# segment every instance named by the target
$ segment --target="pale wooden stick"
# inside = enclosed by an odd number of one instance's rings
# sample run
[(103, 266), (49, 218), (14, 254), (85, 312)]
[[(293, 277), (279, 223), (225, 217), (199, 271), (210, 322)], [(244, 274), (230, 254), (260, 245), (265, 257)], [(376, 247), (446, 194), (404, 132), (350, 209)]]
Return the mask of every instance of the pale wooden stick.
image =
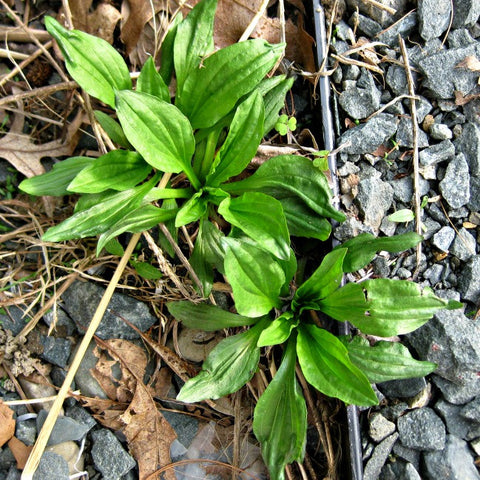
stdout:
[[(410, 98), (410, 106), (413, 136), (413, 178), (414, 196), (415, 218), (416, 233), (422, 236), (422, 213), (420, 196), (419, 173), (419, 159), (418, 136), (418, 126), (416, 104), (414, 99), (415, 95), (415, 88), (409, 62), (408, 55), (405, 43), (400, 34), (399, 37), (399, 42), (404, 62), (409, 93), (412, 98)], [(413, 277), (415, 278), (419, 271), (422, 250), (421, 249), (421, 243), (418, 243), (416, 250), (417, 257), (416, 260), (416, 268)]]
[(255, 29), (262, 16), (263, 16), (268, 6), (269, 0), (263, 0), (262, 4), (261, 4), (259, 9), (242, 35), (239, 40), (239, 42), (241, 42), (247, 40)]
[(82, 361), (86, 351), (109, 304), (112, 296), (123, 272), (138, 241), (141, 234), (134, 234), (131, 238), (129, 243), (100, 302), (69, 369), (61, 388), (54, 402), (27, 461), (25, 467), (21, 476), (21, 480), (32, 480), (48, 441), (56, 420), (61, 410), (63, 403), (66, 398), (75, 375)]
[(386, 5), (384, 5), (380, 2), (376, 0), (362, 0), (365, 2), (363, 3), (368, 3), (374, 6), (391, 14), (394, 15), (397, 13), (397, 10), (393, 8)]

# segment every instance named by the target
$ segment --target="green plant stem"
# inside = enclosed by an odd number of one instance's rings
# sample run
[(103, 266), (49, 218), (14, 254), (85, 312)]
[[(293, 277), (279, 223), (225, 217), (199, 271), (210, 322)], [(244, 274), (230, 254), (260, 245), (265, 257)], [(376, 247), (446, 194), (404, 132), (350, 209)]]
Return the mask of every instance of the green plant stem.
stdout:
[(192, 186), (196, 191), (200, 190), (202, 186), (199, 179), (192, 166), (190, 165), (184, 167), (184, 172), (187, 177), (192, 185)]
[(218, 139), (218, 131), (214, 130), (215, 131), (210, 132), (207, 138), (206, 146), (202, 162), (200, 166), (200, 176), (205, 179), (210, 172), (211, 165), (214, 158)]

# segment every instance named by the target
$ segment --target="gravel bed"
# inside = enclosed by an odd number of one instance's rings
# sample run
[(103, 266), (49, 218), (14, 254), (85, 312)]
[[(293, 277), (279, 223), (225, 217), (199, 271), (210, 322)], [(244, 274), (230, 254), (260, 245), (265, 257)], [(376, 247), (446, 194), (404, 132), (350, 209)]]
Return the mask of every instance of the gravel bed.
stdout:
[[(459, 0), (419, 0), (417, 5), (401, 0), (380, 2), (397, 11), (394, 16), (365, 2), (347, 0), (343, 19), (336, 27), (331, 49), (334, 54), (367, 63), (367, 67), (343, 63), (332, 76), (338, 146), (337, 164), (342, 207), (350, 214), (348, 220), (336, 229), (334, 236), (342, 242), (362, 232), (390, 235), (415, 229), (415, 222), (395, 223), (387, 218), (395, 211), (414, 208), (413, 128), (405, 64), (397, 35), (405, 40), (409, 65), (412, 72), (416, 99), (419, 195), (423, 199), (422, 220), (425, 239), (417, 281), (435, 290), (438, 295), (461, 300), (465, 305), (464, 311), (440, 311), (428, 324), (401, 339), (418, 358), (438, 363), (437, 371), (427, 378), (393, 381), (377, 385), (380, 406), (361, 413), (364, 480), (463, 479), (480, 479), (475, 461), (480, 453), (480, 331), (476, 317), (480, 294), (480, 258), (477, 238), (480, 221), (480, 71), (469, 63), (480, 60), (480, 2)], [(416, 272), (416, 253), (398, 256), (380, 254), (373, 263), (370, 275), (411, 280)], [(363, 53), (352, 55), (345, 52), (371, 42), (381, 42)]]

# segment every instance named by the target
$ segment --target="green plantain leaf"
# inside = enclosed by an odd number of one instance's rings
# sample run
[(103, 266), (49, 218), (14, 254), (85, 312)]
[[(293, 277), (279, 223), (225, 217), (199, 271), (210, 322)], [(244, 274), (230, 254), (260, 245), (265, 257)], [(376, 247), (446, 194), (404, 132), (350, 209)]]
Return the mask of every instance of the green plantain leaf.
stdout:
[(400, 252), (414, 247), (422, 241), (423, 237), (413, 232), (407, 233), (390, 237), (376, 237), (372, 234), (366, 233), (361, 234), (343, 243), (335, 248), (349, 248), (344, 260), (344, 272), (353, 272), (362, 268), (372, 261), (375, 256), (376, 252), (383, 250), (393, 253)]
[(207, 128), (214, 125), (229, 113), (243, 96), (251, 92), (274, 66), (284, 49), (284, 45), (271, 45), (260, 39), (255, 39), (233, 44), (214, 53), (204, 59), (200, 67), (192, 71), (185, 80), (181, 94), (176, 99), (177, 106), (189, 119), (194, 128)]
[(126, 149), (133, 149), (130, 143), (127, 139), (119, 123), (111, 117), (102, 111), (96, 109), (94, 112), (95, 117), (112, 141), (122, 147)]
[(436, 369), (437, 365), (431, 362), (417, 360), (412, 357), (407, 347), (397, 342), (391, 342), (381, 341), (370, 347), (369, 341), (359, 336), (357, 336), (352, 339), (345, 337), (339, 338), (347, 348), (351, 361), (358, 367), (359, 367), (372, 383), (378, 383), (398, 379), (404, 379), (418, 377), (422, 377), (431, 373)]
[(165, 83), (163, 79), (156, 69), (154, 61), (152, 57), (149, 57), (143, 66), (137, 81), (137, 91), (152, 95), (168, 103), (170, 103), (171, 98), (168, 86)]
[(119, 191), (128, 189), (135, 186), (146, 178), (152, 169), (143, 159), (138, 153), (124, 150), (114, 150), (98, 158), (92, 163), (78, 173), (78, 174), (68, 186), (69, 192), (90, 193), (98, 193), (110, 189)]
[(157, 178), (153, 177), (149, 182), (137, 187), (116, 193), (111, 193), (105, 196), (103, 201), (95, 204), (76, 213), (56, 226), (50, 228), (41, 238), (45, 241), (59, 241), (98, 235), (105, 232), (112, 226), (138, 207), (146, 193), (151, 189)]
[(322, 217), (329, 217), (339, 221), (345, 221), (345, 216), (331, 206), (330, 201), (332, 195), (325, 175), (313, 166), (312, 162), (307, 158), (291, 155), (282, 155), (270, 159), (259, 167), (255, 173), (246, 179), (221, 186), (227, 192), (238, 194), (249, 191), (258, 191), (274, 197), (281, 201), (285, 198), (296, 197), (315, 212)]
[(284, 480), (284, 469), (286, 465), (295, 461), (302, 462), (305, 452), (307, 428), (307, 412), (306, 405), (301, 388), (296, 379), (295, 372), (296, 359), (295, 342), (292, 338), (288, 343), (279, 369), (263, 394), (258, 401), (254, 411), (253, 429), (256, 437), (261, 444), (262, 455), (268, 467), (271, 480)]
[(210, 294), (213, 283), (213, 268), (216, 267), (221, 273), (223, 269), (224, 248), (222, 244), (222, 239), (224, 235), (215, 225), (206, 219), (201, 219), (198, 233), (190, 260), (190, 264), (201, 281), (203, 289), (203, 296), (206, 297)]
[(252, 192), (247, 192), (239, 197), (233, 198), (227, 198), (220, 203), (218, 211), (229, 223), (242, 230), (243, 232), (256, 241), (257, 245), (279, 258), (283, 260), (288, 260), (290, 256), (290, 241), (289, 234), (281, 203), (277, 200), (269, 196), (262, 193)]
[(152, 205), (143, 205), (131, 211), (122, 217), (100, 236), (97, 245), (97, 254), (113, 239), (124, 232), (139, 233), (152, 228), (175, 217), (177, 210), (173, 209), (159, 208)]
[(196, 221), (203, 217), (207, 211), (208, 205), (208, 197), (202, 189), (201, 191), (197, 192), (186, 202), (183, 205), (178, 212), (175, 221), (175, 227), (178, 228), (180, 227)]
[(193, 72), (197, 70), (204, 56), (208, 54), (214, 50), (213, 36), (214, 20), (217, 3), (217, 0), (203, 0), (197, 4), (183, 21), (178, 25), (173, 47), (174, 62), (177, 85), (177, 96), (182, 96), (184, 84)]
[(206, 331), (214, 331), (226, 328), (240, 327), (255, 324), (260, 319), (246, 317), (226, 311), (217, 306), (203, 303), (201, 304), (195, 304), (189, 301), (177, 301), (175, 302), (169, 302), (166, 304), (170, 313), (176, 320), (180, 321), (186, 326), (190, 328)]
[(183, 20), (182, 14), (179, 11), (170, 22), (168, 31), (161, 45), (160, 54), (160, 68), (159, 72), (163, 79), (165, 84), (169, 85), (172, 77), (174, 66), (174, 55), (173, 50), (178, 26)]
[(264, 107), (262, 98), (258, 93), (254, 92), (244, 101), (237, 108), (226, 139), (216, 156), (210, 172), (206, 179), (206, 184), (210, 186), (217, 186), (232, 177), (242, 172), (247, 166), (255, 154), (262, 139), (263, 132)]
[(262, 347), (281, 344), (288, 340), (292, 331), (299, 323), (298, 319), (295, 319), (292, 312), (287, 311), (270, 323), (262, 332), (258, 341), (257, 346)]
[(120, 54), (106, 41), (78, 30), (67, 30), (52, 17), (46, 16), (45, 23), (47, 30), (56, 40), (65, 59), (65, 64), (69, 73), (87, 93), (107, 104), (113, 108), (115, 107), (115, 92), (121, 90), (130, 90), (132, 86), (128, 67)]
[(408, 333), (416, 329), (425, 323), (439, 310), (444, 308), (451, 309), (458, 308), (462, 305), (458, 302), (445, 300), (435, 296), (430, 288), (422, 289), (417, 283), (401, 280), (376, 279), (364, 281), (360, 284), (350, 283), (337, 290), (322, 300), (318, 302), (318, 309), (335, 319), (341, 321), (348, 321), (367, 334), (385, 337)]
[(137, 273), (140, 276), (148, 280), (156, 280), (162, 278), (163, 275), (161, 271), (150, 263), (131, 260), (130, 259), (130, 263)]
[(196, 402), (206, 399), (216, 399), (235, 392), (251, 379), (257, 369), (260, 356), (260, 350), (257, 346), (258, 337), (268, 320), (260, 320), (257, 324), (245, 332), (225, 338), (212, 350), (202, 366), (201, 372), (195, 377), (187, 381), (177, 396), (178, 400), (186, 402)]
[(95, 158), (85, 157), (72, 157), (54, 164), (52, 170), (46, 173), (30, 178), (23, 180), (19, 185), (19, 189), (31, 195), (40, 196), (62, 196), (70, 194), (67, 187), (77, 174), (94, 162)]
[[(117, 92), (117, 113), (126, 136), (132, 144), (149, 164), (161, 171), (166, 172), (178, 173), (184, 171), (193, 183), (195, 178), (190, 163), (195, 147), (195, 142), (192, 129), (188, 120), (176, 107), (149, 94), (131, 91)], [(195, 189), (199, 186), (194, 184)]]
[(343, 275), (343, 271), (342, 267), (344, 258), (347, 251), (346, 249), (338, 249), (327, 254), (320, 265), (315, 271), (310, 278), (300, 285), (296, 292), (292, 302), (292, 308), (294, 311), (306, 308), (315, 308), (317, 302), (329, 295), (339, 288)]
[(338, 398), (346, 403), (364, 406), (379, 404), (377, 398), (366, 376), (350, 361), (346, 347), (342, 344), (338, 338), (325, 330), (310, 324), (301, 324), (298, 328), (297, 355), (303, 373), (307, 381), (318, 390), (328, 396)]
[(267, 314), (272, 308), (280, 306), (279, 293), (285, 282), (285, 275), (282, 268), (271, 255), (251, 244), (229, 238), (225, 238), (224, 242), (226, 249), (224, 264), (225, 274), (232, 288), (234, 298), (237, 311), (243, 316), (256, 317)]
[(331, 223), (325, 218), (321, 216), (305, 204), (299, 197), (286, 197), (279, 199), (282, 205), (290, 235), (295, 236), (309, 238), (315, 238), (324, 241), (328, 239), (332, 231)]

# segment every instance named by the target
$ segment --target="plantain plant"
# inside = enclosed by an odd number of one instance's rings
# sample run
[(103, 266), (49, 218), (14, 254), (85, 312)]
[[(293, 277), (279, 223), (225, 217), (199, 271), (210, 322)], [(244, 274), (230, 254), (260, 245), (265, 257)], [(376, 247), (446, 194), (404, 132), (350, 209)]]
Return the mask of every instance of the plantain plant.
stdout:
[[(233, 393), (251, 379), (257, 369), (262, 347), (280, 345), (284, 354), (278, 370), (256, 405), (253, 426), (272, 479), (284, 479), (284, 465), (304, 458), (307, 422), (305, 401), (296, 376), (297, 361), (307, 381), (320, 392), (348, 403), (372, 405), (378, 402), (369, 382), (424, 375), (434, 370), (435, 364), (414, 360), (406, 348), (397, 343), (379, 342), (372, 347), (362, 336), (337, 338), (312, 318), (311, 311), (320, 312), (340, 321), (349, 321), (366, 335), (389, 336), (409, 332), (422, 325), (440, 308), (459, 308), (458, 302), (448, 302), (410, 282), (378, 279), (340, 286), (343, 273), (356, 271), (370, 262), (378, 250), (397, 252), (415, 246), (422, 238), (413, 233), (385, 239), (363, 234), (330, 252), (306, 282), (296, 282), (297, 259), (290, 245), (290, 236), (327, 240), (331, 232), (330, 220), (343, 221), (345, 216), (333, 208), (327, 179), (317, 165), (324, 165), (324, 157), (313, 161), (300, 156), (284, 155), (271, 158), (250, 175), (246, 170), (264, 136), (275, 127), (283, 132), (294, 129), (294, 123), (278, 115), (293, 80), (282, 75), (266, 78), (280, 59), (285, 45), (271, 45), (262, 40), (249, 40), (215, 51), (213, 45), (213, 25), (217, 0), (201, 0), (185, 19), (175, 20), (162, 45), (160, 70), (151, 58), (143, 65), (134, 89), (127, 66), (119, 53), (107, 42), (77, 30), (67, 30), (51, 17), (45, 17), (46, 27), (61, 49), (68, 72), (86, 92), (108, 107), (94, 112), (97, 119), (118, 148), (98, 158), (74, 157), (58, 162), (49, 173), (22, 181), (20, 188), (33, 195), (80, 195), (72, 216), (44, 233), (44, 241), (60, 241), (99, 235), (96, 251), (111, 247), (116, 237), (125, 232), (143, 232), (165, 222), (175, 237), (178, 228), (191, 225), (197, 234), (190, 262), (201, 282), (203, 296), (211, 292), (215, 270), (225, 275), (232, 288), (237, 313), (226, 312), (215, 306), (181, 301), (167, 304), (171, 314), (187, 326), (207, 330), (242, 327), (241, 332), (223, 339), (207, 358), (199, 375), (185, 383), (177, 398), (190, 403)], [(165, 189), (157, 186), (164, 173), (172, 178)]]
[[(142, 68), (134, 91), (127, 66), (118, 52), (105, 41), (80, 31), (67, 30), (51, 17), (45, 18), (47, 29), (56, 40), (64, 57), (67, 70), (85, 91), (115, 110), (118, 121), (99, 110), (95, 116), (120, 148), (97, 158), (76, 157), (60, 162), (49, 173), (23, 181), (20, 188), (33, 195), (50, 195), (81, 194), (72, 217), (48, 230), (42, 238), (46, 241), (59, 241), (98, 235), (97, 252), (108, 246), (122, 232), (138, 232), (152, 228), (161, 222), (169, 222), (173, 232), (180, 227), (194, 223), (198, 232), (190, 261), (201, 282), (203, 296), (211, 292), (215, 268), (233, 279), (237, 269), (270, 272), (279, 281), (269, 286), (269, 295), (251, 309), (257, 313), (268, 312), (274, 305), (271, 300), (287, 289), (286, 279), (295, 259), (290, 247), (290, 235), (327, 240), (331, 230), (328, 217), (341, 222), (345, 216), (330, 205), (331, 195), (326, 178), (309, 159), (297, 156), (280, 156), (269, 160), (250, 178), (235, 182), (231, 180), (244, 172), (255, 154), (263, 136), (273, 129), (293, 80), (282, 75), (264, 78), (278, 63), (285, 45), (271, 45), (262, 40), (248, 40), (213, 52), (213, 26), (217, 0), (203, 0), (167, 34), (162, 53), (162, 66), (158, 72), (151, 58)], [(168, 188), (157, 188), (161, 173), (175, 174)], [(174, 73), (176, 83), (173, 103), (168, 85)], [(251, 281), (261, 283), (263, 275), (256, 275)]]
[(253, 431), (261, 445), (263, 457), (273, 480), (284, 480), (284, 466), (294, 461), (302, 462), (304, 456), (307, 430), (307, 411), (305, 399), (297, 379), (296, 367), (297, 361), (307, 382), (325, 395), (337, 398), (348, 404), (371, 406), (379, 403), (370, 383), (397, 379), (424, 376), (436, 368), (434, 363), (415, 360), (404, 346), (399, 343), (380, 341), (372, 346), (363, 335), (336, 337), (316, 321), (310, 312), (315, 311), (342, 322), (349, 321), (364, 334), (385, 337), (408, 333), (423, 325), (437, 310), (461, 308), (461, 303), (436, 297), (431, 289), (422, 289), (415, 283), (403, 280), (375, 279), (341, 286), (342, 274), (362, 268), (371, 261), (377, 250), (399, 251), (416, 245), (422, 238), (412, 233), (390, 238), (378, 238), (365, 234), (351, 240), (326, 255), (320, 265), (306, 281), (299, 285), (291, 299), (278, 298), (275, 309), (268, 315), (252, 316), (249, 309), (244, 306), (256, 299), (246, 288), (235, 300), (238, 315), (208, 304), (196, 304), (186, 301), (171, 302), (166, 305), (172, 315), (188, 327), (206, 330), (216, 330), (235, 327), (251, 327), (224, 339), (211, 351), (198, 375), (185, 383), (177, 398), (186, 402), (196, 402), (207, 399), (216, 399), (235, 392), (251, 379), (258, 368), (262, 348), (281, 344), (283, 348), (283, 356), (277, 372), (256, 404), (253, 421)]

